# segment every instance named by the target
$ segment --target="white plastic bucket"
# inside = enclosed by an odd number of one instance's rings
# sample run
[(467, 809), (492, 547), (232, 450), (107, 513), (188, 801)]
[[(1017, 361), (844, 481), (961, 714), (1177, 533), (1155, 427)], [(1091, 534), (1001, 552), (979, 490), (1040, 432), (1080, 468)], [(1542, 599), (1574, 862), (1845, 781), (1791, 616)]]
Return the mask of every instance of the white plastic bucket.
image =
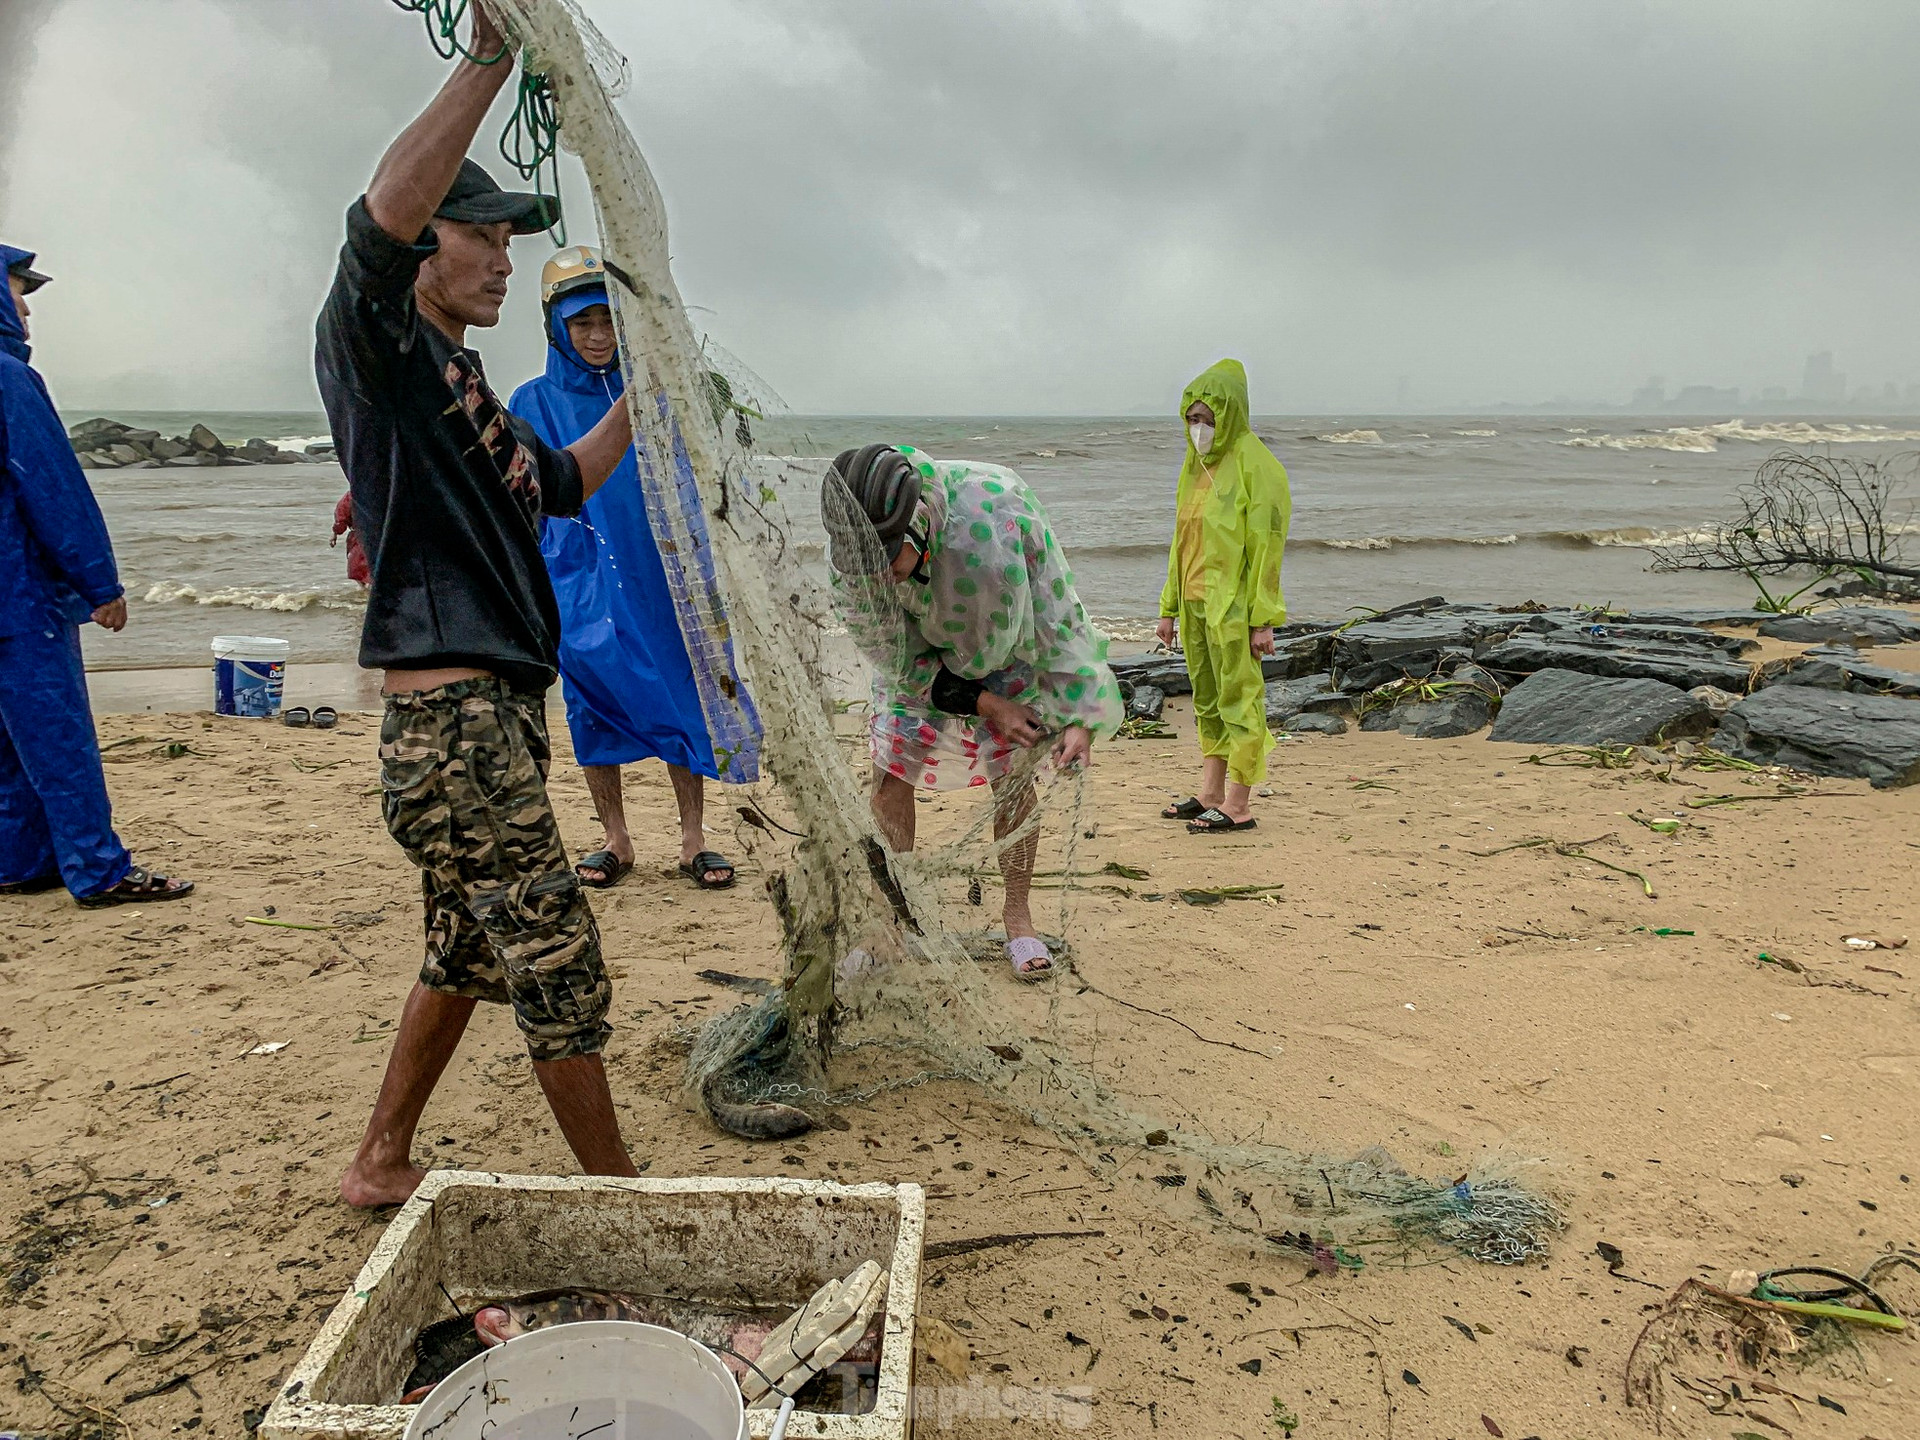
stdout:
[(256, 718), (275, 718), (280, 712), (286, 666), (291, 644), (284, 639), (246, 636), (216, 636), (213, 641), (215, 713)]
[(675, 1331), (634, 1322), (596, 1321), (560, 1325), (520, 1335), (467, 1361), (444, 1380), (419, 1405), (407, 1427), (404, 1440), (548, 1440), (591, 1433), (593, 1440), (749, 1440), (744, 1403), (736, 1380), (712, 1351)]

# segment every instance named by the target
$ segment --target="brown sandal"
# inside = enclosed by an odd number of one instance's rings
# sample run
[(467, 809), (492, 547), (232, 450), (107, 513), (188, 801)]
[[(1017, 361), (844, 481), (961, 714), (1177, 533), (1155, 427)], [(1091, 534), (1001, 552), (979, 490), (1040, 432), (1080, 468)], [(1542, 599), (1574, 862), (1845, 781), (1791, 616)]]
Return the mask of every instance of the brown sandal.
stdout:
[(194, 892), (194, 881), (167, 878), (136, 865), (117, 883), (106, 890), (90, 896), (77, 898), (76, 903), (83, 908), (102, 908), (117, 905), (169, 901), (184, 898)]

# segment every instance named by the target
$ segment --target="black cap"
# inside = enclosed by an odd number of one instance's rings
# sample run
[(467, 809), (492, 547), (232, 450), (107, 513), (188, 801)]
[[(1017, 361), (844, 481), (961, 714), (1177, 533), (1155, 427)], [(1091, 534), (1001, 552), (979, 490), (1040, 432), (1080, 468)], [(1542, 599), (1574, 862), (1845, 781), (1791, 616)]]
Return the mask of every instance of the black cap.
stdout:
[(9, 274), (22, 280), (24, 293), (30, 295), (49, 282), (52, 278), (30, 267), (34, 255), (26, 255), (9, 267)]
[(549, 229), (560, 221), (559, 198), (533, 193), (505, 191), (481, 165), (466, 158), (445, 198), (435, 212), (436, 217), (478, 224), (511, 223), (515, 235), (527, 235)]

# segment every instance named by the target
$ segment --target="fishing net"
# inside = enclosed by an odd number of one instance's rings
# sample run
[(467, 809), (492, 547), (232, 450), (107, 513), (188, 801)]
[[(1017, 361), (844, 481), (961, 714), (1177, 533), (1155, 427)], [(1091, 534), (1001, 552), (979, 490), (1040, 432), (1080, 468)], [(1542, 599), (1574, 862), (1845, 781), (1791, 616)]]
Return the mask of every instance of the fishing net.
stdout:
[[(708, 1023), (693, 1042), (685, 1082), (717, 1122), (739, 1134), (780, 1135), (809, 1124), (826, 1109), (931, 1080), (967, 1081), (1071, 1143), (1099, 1172), (1130, 1183), (1135, 1175), (1159, 1204), (1197, 1224), (1311, 1249), (1306, 1231), (1348, 1234), (1394, 1227), (1492, 1261), (1516, 1262), (1543, 1250), (1562, 1220), (1552, 1202), (1493, 1172), (1437, 1182), (1408, 1172), (1379, 1150), (1337, 1161), (1275, 1145), (1222, 1143), (1147, 1115), (1075, 1056), (1067, 1035), (1087, 992), (1063, 976), (1023, 1015), (1008, 995), (1004, 958), (984, 973), (975, 953), (998, 950), (967, 930), (949, 890), (991, 878), (997, 858), (1048, 835), (1062, 837), (1062, 933), (1085, 801), (1083, 778), (1049, 770), (1044, 746), (1023, 753), (993, 789), (1020, 823), (995, 825), (991, 802), (951, 844), (896, 855), (877, 834), (864, 791), (865, 745), (836, 699), (861, 663), (887, 663), (911, 642), (870, 527), (844, 491), (820, 494), (820, 470), (753, 454), (733, 407), (764, 403), (742, 367), (714, 363), (691, 328), (670, 270), (665, 208), (648, 166), (613, 104), (626, 66), (571, 0), (486, 0), (556, 100), (560, 144), (583, 162), (595, 201), (648, 508), (674, 583), (702, 594), (766, 724), (760, 755), (786, 817), (769, 894), (781, 924), (786, 974), (774, 993)], [(860, 555), (853, 578), (830, 597), (816, 556)], [(694, 652), (694, 671), (724, 673), (723, 654)], [(826, 534), (811, 548), (796, 540), (824, 509)]]

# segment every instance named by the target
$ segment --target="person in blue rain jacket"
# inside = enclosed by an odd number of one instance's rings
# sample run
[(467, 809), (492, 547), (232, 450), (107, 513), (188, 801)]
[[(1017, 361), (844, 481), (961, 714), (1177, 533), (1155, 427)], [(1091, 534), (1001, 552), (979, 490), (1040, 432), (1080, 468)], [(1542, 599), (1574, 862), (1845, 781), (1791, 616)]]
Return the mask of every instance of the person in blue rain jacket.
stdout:
[(178, 899), (192, 892), (193, 883), (161, 876), (135, 865), (114, 829), (85, 680), (78, 627), (89, 620), (117, 633), (127, 622), (126, 603), (105, 523), (43, 381), (30, 364), (27, 297), (47, 282), (31, 252), (0, 244), (9, 284), (0, 294), (0, 894), (24, 894), (66, 887), (84, 907)]
[[(727, 888), (734, 882), (734, 866), (704, 844), (704, 783), (706, 779), (752, 780), (757, 773), (757, 727), (718, 758), (701, 701), (700, 686), (675, 610), (669, 582), (648, 518), (634, 453), (629, 451), (614, 479), (589, 500), (578, 519), (543, 518), (542, 547), (561, 613), (560, 670), (565, 681), (566, 713), (575, 751), (605, 833), (604, 847), (584, 855), (576, 868), (584, 884), (599, 888), (617, 883), (632, 867), (635, 852), (624, 811), (620, 766), (652, 757), (667, 763), (680, 819), (679, 870), (703, 889)], [(624, 385), (600, 256), (588, 246), (560, 251), (543, 270), (542, 293), (549, 346), (544, 374), (518, 387), (508, 405), (550, 445), (570, 444), (595, 423)], [(739, 693), (729, 654), (724, 693)]]

